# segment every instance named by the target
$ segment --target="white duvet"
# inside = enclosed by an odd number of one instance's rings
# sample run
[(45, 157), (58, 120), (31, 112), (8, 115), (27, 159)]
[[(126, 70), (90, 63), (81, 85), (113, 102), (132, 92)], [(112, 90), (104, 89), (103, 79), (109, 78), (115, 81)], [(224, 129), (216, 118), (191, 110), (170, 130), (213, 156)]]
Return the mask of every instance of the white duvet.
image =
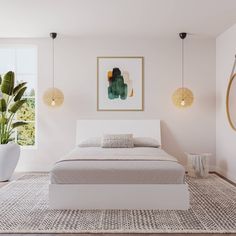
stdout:
[(168, 161), (172, 161), (177, 162), (177, 159), (172, 156), (168, 154), (163, 150), (159, 148), (144, 147), (126, 148), (111, 148), (91, 147), (77, 147), (67, 154), (67, 155), (60, 159), (60, 161), (79, 160), (130, 160), (141, 160), (148, 161), (146, 160)]

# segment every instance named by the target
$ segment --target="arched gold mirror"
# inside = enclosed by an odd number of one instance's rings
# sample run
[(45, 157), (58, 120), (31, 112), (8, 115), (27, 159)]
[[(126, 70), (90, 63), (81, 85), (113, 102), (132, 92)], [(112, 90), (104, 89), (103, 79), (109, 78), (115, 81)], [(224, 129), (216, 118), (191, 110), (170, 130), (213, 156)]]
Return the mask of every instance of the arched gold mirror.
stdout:
[(236, 72), (231, 78), (228, 85), (226, 99), (226, 108), (228, 120), (232, 129), (236, 131)]

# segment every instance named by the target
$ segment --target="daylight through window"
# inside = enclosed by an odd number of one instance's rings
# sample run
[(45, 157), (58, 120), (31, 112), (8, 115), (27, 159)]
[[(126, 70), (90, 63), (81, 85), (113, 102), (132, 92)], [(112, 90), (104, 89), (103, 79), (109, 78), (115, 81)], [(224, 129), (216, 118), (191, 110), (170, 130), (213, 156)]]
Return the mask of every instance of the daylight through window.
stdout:
[(9, 47), (0, 45), (0, 74), (3, 75), (7, 72), (11, 71), (15, 72), (15, 83), (17, 84), (23, 81), (27, 83), (27, 89), (24, 98), (27, 98), (27, 103), (24, 104), (15, 117), (15, 121), (25, 121), (29, 124), (18, 128), (14, 134), (14, 138), (19, 145), (24, 146), (31, 147), (36, 145), (36, 95), (37, 73), (37, 48), (33, 46), (27, 47)]

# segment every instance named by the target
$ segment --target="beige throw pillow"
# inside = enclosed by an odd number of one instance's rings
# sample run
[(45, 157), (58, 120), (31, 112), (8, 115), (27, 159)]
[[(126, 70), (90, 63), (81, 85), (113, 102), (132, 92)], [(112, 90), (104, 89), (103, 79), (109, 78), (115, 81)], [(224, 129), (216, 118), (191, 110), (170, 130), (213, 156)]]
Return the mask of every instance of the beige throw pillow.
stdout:
[(134, 147), (133, 138), (133, 134), (104, 134), (102, 138), (101, 145), (102, 148), (132, 148)]

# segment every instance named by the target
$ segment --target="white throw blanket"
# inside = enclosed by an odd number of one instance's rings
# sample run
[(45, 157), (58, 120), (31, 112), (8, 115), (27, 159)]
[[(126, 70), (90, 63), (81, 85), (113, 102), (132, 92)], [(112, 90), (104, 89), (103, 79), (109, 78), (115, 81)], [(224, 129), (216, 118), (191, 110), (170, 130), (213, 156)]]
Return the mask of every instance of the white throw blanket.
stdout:
[(126, 160), (133, 161), (131, 160), (148, 161), (172, 161), (177, 162), (177, 159), (172, 156), (168, 154), (163, 150), (159, 148), (142, 147), (128, 148), (112, 148), (90, 147), (86, 147), (79, 148), (81, 147), (77, 147), (74, 149), (68, 154), (58, 161), (66, 161), (79, 160), (77, 161), (83, 160), (81, 161), (87, 160), (91, 161), (94, 160), (119, 161)]

